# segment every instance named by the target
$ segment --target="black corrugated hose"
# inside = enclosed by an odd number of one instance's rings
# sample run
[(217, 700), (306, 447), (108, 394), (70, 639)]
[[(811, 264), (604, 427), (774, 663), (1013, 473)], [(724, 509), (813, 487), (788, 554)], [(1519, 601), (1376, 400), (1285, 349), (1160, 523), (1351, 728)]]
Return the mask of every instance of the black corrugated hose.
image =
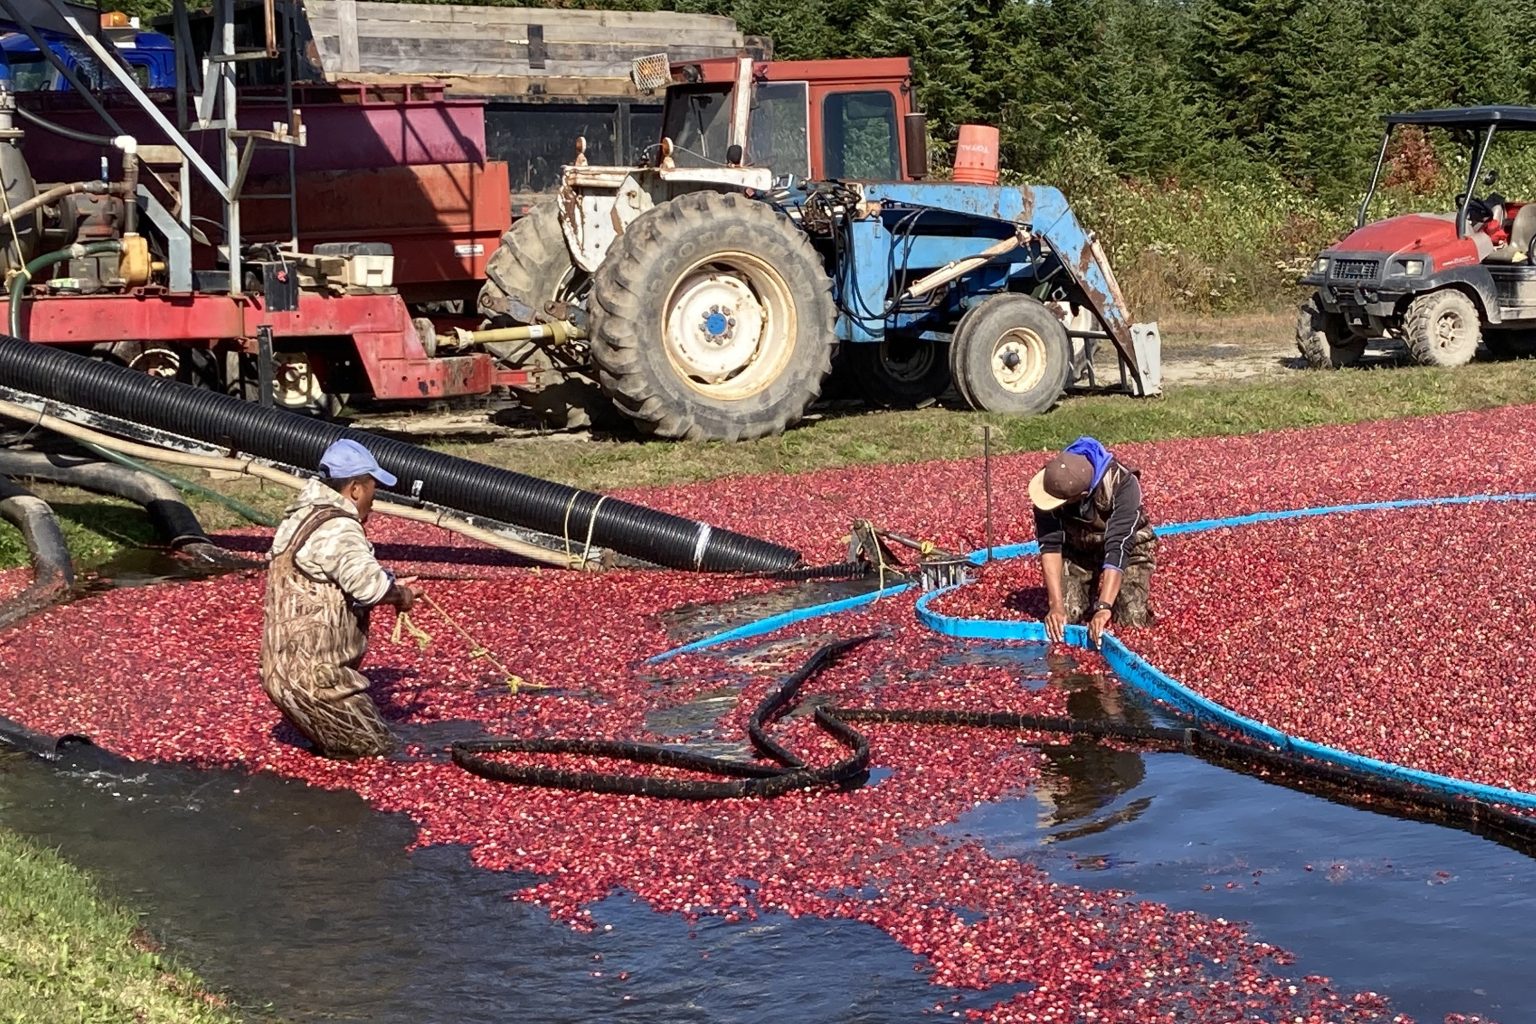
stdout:
[(792, 548), (551, 481), (478, 463), (140, 372), (59, 349), (0, 335), (0, 380), (9, 387), (174, 434), (215, 444), (296, 467), (315, 468), (325, 448), (340, 438), (353, 438), (369, 449), (384, 468), (398, 477), (397, 493), (469, 514), (484, 516), (569, 539), (575, 547), (587, 543), (670, 568), (716, 572), (769, 571), (799, 566), (800, 554)]

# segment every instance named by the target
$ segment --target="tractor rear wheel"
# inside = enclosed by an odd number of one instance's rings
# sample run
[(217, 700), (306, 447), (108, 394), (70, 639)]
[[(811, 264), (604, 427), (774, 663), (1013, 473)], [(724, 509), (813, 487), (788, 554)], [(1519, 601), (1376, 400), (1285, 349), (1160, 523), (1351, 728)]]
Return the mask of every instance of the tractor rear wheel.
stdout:
[[(518, 326), (550, 315), (552, 305), (581, 299), (590, 278), (573, 264), (554, 202), (542, 202), (513, 224), (486, 265), (487, 281), (481, 290), (476, 308), (492, 328)], [(483, 347), (500, 361), (535, 372), (540, 387), (514, 390), (521, 403), (549, 427), (563, 429), (615, 425), (621, 421), (593, 378), (554, 359), (532, 342), (489, 343)]]
[(1064, 325), (1044, 304), (1027, 295), (1008, 293), (991, 296), (967, 312), (958, 323), (952, 340), (951, 361), (957, 391), (973, 409), (1019, 415), (1034, 415), (1047, 411), (1065, 391), (1070, 365), (1070, 340)]
[(830, 373), (836, 314), (827, 273), (805, 235), (769, 206), (735, 193), (697, 192), (662, 203), (635, 220), (618, 239), (595, 274), (589, 304), (592, 353), (604, 391), (645, 432), (661, 438), (739, 440), (778, 434), (800, 419)]
[(1351, 366), (1359, 362), (1366, 349), (1366, 340), (1350, 331), (1342, 314), (1328, 312), (1322, 305), (1318, 296), (1314, 293), (1300, 306), (1296, 329), (1297, 348), (1309, 367), (1317, 369), (1333, 369)]
[(912, 339), (887, 339), (878, 343), (857, 343), (844, 346), (846, 368), (867, 404), (884, 407), (909, 407), (940, 396), (950, 383), (949, 345)]
[(1444, 367), (1455, 367), (1471, 362), (1481, 339), (1481, 319), (1477, 307), (1466, 294), (1453, 288), (1444, 288), (1419, 296), (1410, 302), (1404, 318), (1404, 332), (1410, 353), (1416, 362), (1426, 365)]

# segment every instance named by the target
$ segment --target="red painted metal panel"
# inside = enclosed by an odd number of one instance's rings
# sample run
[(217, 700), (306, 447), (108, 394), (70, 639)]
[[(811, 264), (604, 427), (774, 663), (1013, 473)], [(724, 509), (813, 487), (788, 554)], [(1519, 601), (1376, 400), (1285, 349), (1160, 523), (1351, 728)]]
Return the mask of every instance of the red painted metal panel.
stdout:
[[(250, 339), (261, 325), (270, 325), (278, 339), (300, 337), (317, 338), (314, 351), (322, 353), (333, 345), (356, 346), (376, 397), (388, 399), (422, 399), (486, 393), (497, 380), (493, 360), (483, 353), (435, 359), (428, 357), (412, 324), (410, 312), (397, 294), (330, 296), (303, 293), (298, 311), (268, 312), (257, 297), (235, 299), (228, 296), (107, 295), (42, 297), (26, 303), (22, 319), (22, 334), (39, 343), (78, 344), (106, 341), (155, 341), (205, 345), (211, 342)], [(8, 303), (0, 301), (0, 317), (9, 317)]]
[[(380, 168), (404, 164), (481, 163), (485, 161), (484, 102), (477, 99), (412, 99), (401, 102), (320, 102), (300, 106), (309, 144), (294, 151), (299, 172)], [(99, 176), (101, 149), (27, 128), (38, 143), (27, 146), (29, 163), (38, 181), (71, 181)], [(98, 117), (71, 94), (24, 94), (20, 102), (61, 124), (98, 134), (107, 131)], [(243, 98), (238, 120), (243, 129), (271, 130), (273, 123), (286, 120), (282, 103), (263, 97)], [(141, 145), (170, 143), (140, 107), (112, 105), (108, 110)], [(287, 156), (279, 146), (262, 146), (252, 160), (251, 175), (287, 174)], [(214, 168), (222, 165), (217, 133), (205, 132), (191, 135), (201, 154)], [(109, 158), (113, 175), (121, 170), (115, 151)]]
[[(373, 241), (391, 244), (395, 252), (394, 283), (399, 288), (443, 282), (477, 282), (485, 280), (484, 267), (512, 219), (507, 165), (497, 162), (482, 165), (470, 164), (407, 166), (373, 170), (306, 174), (298, 178), (300, 248), (309, 252), (319, 242)], [(243, 231), (249, 240), (285, 240), (290, 233), (286, 202), (260, 201), (243, 205)], [(249, 191), (257, 195), (283, 191), (281, 181), (258, 182)]]

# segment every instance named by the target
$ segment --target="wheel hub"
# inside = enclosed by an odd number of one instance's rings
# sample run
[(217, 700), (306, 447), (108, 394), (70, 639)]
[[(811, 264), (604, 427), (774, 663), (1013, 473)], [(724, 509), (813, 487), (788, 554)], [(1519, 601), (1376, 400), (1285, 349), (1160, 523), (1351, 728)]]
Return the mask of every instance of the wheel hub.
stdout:
[(768, 318), (768, 312), (748, 283), (732, 273), (705, 271), (691, 276), (681, 284), (667, 320), (666, 339), (669, 355), (688, 376), (707, 384), (716, 384), (734, 377), (752, 365), (759, 352)]
[(1047, 361), (1046, 343), (1038, 334), (1026, 328), (1016, 328), (1002, 335), (995, 344), (991, 364), (994, 377), (1003, 388), (1016, 393), (1026, 393), (1038, 385), (1044, 374)]

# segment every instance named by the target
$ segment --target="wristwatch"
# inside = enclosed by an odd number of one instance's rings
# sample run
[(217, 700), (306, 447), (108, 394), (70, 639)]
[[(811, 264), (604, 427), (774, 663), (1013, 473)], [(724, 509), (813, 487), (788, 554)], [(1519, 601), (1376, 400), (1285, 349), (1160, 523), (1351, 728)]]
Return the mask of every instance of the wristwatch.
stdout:
[(1109, 603), (1100, 600), (1095, 602), (1092, 608), (1092, 613), (1096, 614), (1101, 611), (1106, 611), (1113, 612), (1113, 605)]

